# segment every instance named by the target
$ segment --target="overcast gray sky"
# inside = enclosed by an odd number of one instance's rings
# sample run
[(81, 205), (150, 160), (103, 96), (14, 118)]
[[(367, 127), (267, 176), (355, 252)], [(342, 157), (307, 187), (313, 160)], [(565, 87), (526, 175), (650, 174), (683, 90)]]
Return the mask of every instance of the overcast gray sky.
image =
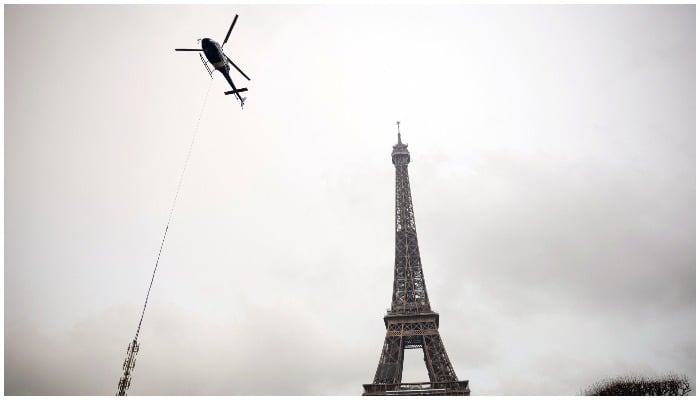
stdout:
[[(473, 394), (576, 394), (603, 377), (631, 374), (683, 373), (696, 383), (695, 167), (695, 6), (177, 6), (5, 5), (5, 394), (115, 394), (127, 345), (133, 336), (179, 177), (202, 105), (207, 99), (140, 335), (141, 343), (130, 394), (359, 394), (373, 378), (385, 332), (382, 316), (390, 304), (393, 266), (394, 172), (390, 157), (398, 119), (413, 159), (409, 168), (423, 266), (432, 307), (441, 314), (440, 332), (459, 379), (469, 379)], [(225, 51), (253, 80), (232, 76), (250, 89), (245, 110), (239, 108), (219, 74), (211, 81), (195, 53), (174, 53), (174, 47), (194, 47), (201, 36), (222, 40), (235, 13), (241, 14)], [(420, 356), (409, 351), (405, 380), (428, 378)]]

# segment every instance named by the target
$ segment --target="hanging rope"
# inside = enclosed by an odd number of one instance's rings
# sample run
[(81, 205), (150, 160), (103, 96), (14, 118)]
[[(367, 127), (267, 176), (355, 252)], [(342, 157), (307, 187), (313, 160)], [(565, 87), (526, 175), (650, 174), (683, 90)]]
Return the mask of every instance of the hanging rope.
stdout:
[(122, 396), (126, 395), (126, 390), (130, 387), (131, 379), (131, 374), (135, 365), (135, 357), (139, 349), (138, 338), (147, 306), (149, 297), (157, 270), (169, 227), (182, 184), (185, 172), (188, 166), (193, 147), (199, 128), (202, 117), (209, 95), (213, 81), (210, 82), (202, 104), (196, 123), (183, 168), (180, 175), (175, 195), (172, 202), (169, 215), (161, 242), (151, 279), (148, 288), (142, 311), (134, 338), (127, 348), (127, 357), (123, 365), (124, 375), (120, 378), (117, 395)]
[(209, 95), (212, 84), (213, 81), (210, 81), (198, 118), (196, 122), (190, 145), (187, 154), (183, 168), (181, 172), (175, 195), (171, 206), (169, 216), (162, 239), (156, 262), (146, 296), (142, 312), (135, 335), (134, 341), (137, 341), (148, 302), (150, 293), (158, 266), (160, 258), (174, 210), (181, 187), (186, 169), (189, 163), (192, 150), (199, 128), (201, 120)]

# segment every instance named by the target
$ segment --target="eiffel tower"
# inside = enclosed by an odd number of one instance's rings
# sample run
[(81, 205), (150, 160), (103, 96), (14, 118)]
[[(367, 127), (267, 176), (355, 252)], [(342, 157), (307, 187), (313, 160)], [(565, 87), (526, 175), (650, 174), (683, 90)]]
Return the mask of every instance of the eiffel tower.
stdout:
[[(394, 278), (391, 308), (383, 318), (387, 330), (373, 384), (364, 384), (364, 395), (470, 395), (469, 381), (459, 381), (449, 359), (438, 331), (439, 323), (439, 314), (431, 310), (420, 258), (407, 166), (410, 161), (410, 155), (405, 144), (401, 142), (400, 129), (398, 135), (398, 144), (393, 146), (392, 161), (396, 170), (395, 253)], [(404, 350), (422, 348), (430, 382), (412, 383), (402, 383)]]

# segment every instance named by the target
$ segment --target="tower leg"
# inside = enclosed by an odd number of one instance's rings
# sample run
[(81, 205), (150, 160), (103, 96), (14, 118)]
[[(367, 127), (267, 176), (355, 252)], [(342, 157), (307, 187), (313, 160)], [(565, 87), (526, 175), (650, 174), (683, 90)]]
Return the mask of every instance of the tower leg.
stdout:
[(404, 351), (403, 350), (403, 341), (401, 336), (392, 336), (386, 335), (385, 340), (374, 380), (374, 383), (378, 383), (397, 384), (401, 383)]
[(423, 336), (423, 347), (424, 357), (429, 376), (431, 382), (448, 382), (457, 381), (458, 379), (449, 360), (448, 356), (439, 334), (435, 334), (433, 335), (427, 335)]

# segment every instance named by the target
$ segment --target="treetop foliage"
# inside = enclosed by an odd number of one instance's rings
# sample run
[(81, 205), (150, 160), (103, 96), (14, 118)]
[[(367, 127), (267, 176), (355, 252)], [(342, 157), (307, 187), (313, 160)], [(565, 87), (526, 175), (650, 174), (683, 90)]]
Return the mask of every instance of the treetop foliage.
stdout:
[(672, 396), (676, 395), (681, 396), (690, 393), (691, 389), (690, 384), (687, 377), (680, 377), (673, 375), (669, 375), (655, 379), (635, 376), (610, 379), (606, 379), (599, 382), (586, 389), (582, 394), (588, 396)]

